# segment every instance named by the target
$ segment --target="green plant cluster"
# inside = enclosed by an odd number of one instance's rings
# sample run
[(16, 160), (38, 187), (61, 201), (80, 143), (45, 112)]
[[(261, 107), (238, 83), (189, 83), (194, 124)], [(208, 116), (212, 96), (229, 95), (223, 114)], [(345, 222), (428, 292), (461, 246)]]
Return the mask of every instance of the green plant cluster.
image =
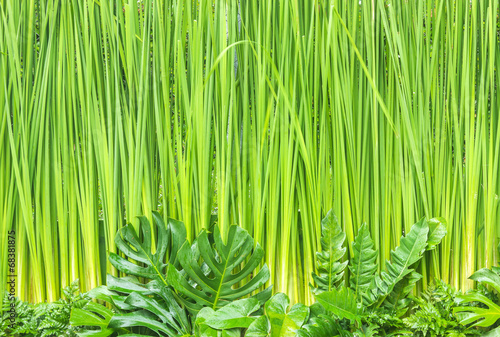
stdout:
[[(426, 253), (436, 248), (446, 234), (446, 222), (439, 218), (418, 221), (405, 236), (401, 237), (399, 246), (391, 252), (391, 259), (381, 268), (376, 260), (377, 253), (367, 225), (362, 225), (352, 245), (353, 259), (346, 259), (346, 237), (335, 215), (330, 211), (322, 221), (321, 252), (317, 252), (317, 263), (311, 286), (316, 302), (310, 306), (300, 303), (293, 304), (285, 293), (272, 294), (272, 287), (267, 285), (270, 275), (268, 267), (262, 263), (263, 250), (244, 229), (235, 225), (230, 227), (227, 237), (223, 237), (217, 225), (202, 231), (192, 243), (187, 240), (184, 223), (169, 218), (166, 225), (159, 213), (152, 212), (152, 225), (146, 217), (140, 217), (139, 234), (131, 224), (122, 228), (116, 236), (116, 244), (122, 254), (110, 253), (109, 260), (124, 276), (120, 277), (108, 275), (106, 285), (97, 287), (84, 295), (79, 294), (76, 282), (64, 290), (65, 298), (54, 303), (33, 306), (20, 301), (16, 302), (19, 315), (18, 327), (6, 335), (31, 336), (63, 336), (105, 337), (109, 336), (230, 337), (326, 337), (399, 336), (434, 337), (497, 336), (500, 331), (497, 323), (500, 319), (500, 268), (481, 269), (470, 277), (480, 283), (479, 289), (464, 294), (438, 279), (419, 296), (415, 296), (415, 285), (422, 277), (418, 271), (419, 263)], [(7, 333), (3, 324), (3, 336)]]
[(70, 325), (70, 319), (71, 313), (74, 308), (83, 308), (89, 301), (89, 297), (79, 292), (78, 280), (76, 280), (69, 286), (63, 288), (63, 293), (64, 297), (52, 303), (42, 303), (34, 305), (22, 301), (16, 297), (14, 299), (16, 320), (13, 324), (10, 319), (11, 311), (11, 298), (6, 291), (4, 295), (0, 328), (0, 336), (17, 336), (48, 337), (75, 336), (79, 328)]

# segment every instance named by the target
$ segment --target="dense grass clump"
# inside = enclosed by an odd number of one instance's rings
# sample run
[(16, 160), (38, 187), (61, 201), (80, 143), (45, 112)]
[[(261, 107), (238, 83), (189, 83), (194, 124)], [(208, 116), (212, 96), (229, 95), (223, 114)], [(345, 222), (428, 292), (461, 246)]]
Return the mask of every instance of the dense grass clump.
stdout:
[(94, 0), (0, 0), (0, 267), (0, 288), (6, 284), (9, 232), (15, 230), (16, 297), (36, 302), (57, 300), (60, 289), (79, 277), (83, 292), (104, 283), (104, 274), (121, 275), (106, 259), (108, 253), (117, 253), (115, 235), (126, 222), (139, 229), (138, 216), (159, 209), (163, 218), (171, 217), (184, 221), (189, 240), (216, 221), (224, 240), (233, 224), (240, 224), (263, 248), (270, 275), (268, 284), (288, 294), (294, 302), (311, 303), (315, 253), (321, 246), (321, 220), (332, 207), (346, 236), (345, 260), (355, 255), (352, 244), (363, 222), (372, 235), (378, 272), (382, 271), (403, 234), (422, 217), (445, 217), (448, 233), (439, 248), (426, 253), (418, 269), (425, 285), (437, 278), (465, 290), (474, 284), (467, 278), (480, 268), (497, 265), (496, 247), (499, 235), (500, 93), (499, 1), (355, 1), (315, 0), (263, 1)]

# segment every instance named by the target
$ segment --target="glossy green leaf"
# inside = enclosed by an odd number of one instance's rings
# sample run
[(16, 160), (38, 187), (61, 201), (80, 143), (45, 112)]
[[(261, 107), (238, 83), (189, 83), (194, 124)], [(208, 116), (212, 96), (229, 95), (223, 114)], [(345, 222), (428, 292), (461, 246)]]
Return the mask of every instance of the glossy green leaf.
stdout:
[(145, 311), (135, 311), (128, 314), (118, 315), (112, 317), (109, 323), (108, 327), (113, 329), (122, 328), (145, 327), (153, 331), (158, 334), (161, 332), (166, 334), (170, 336), (180, 336), (183, 334), (177, 334), (176, 331), (154, 318)]
[(424, 252), (427, 245), (427, 240), (429, 229), (427, 221), (424, 218), (413, 225), (409, 233), (400, 239), (400, 245), (393, 251), (391, 251), (391, 261), (386, 262), (386, 271), (383, 271), (380, 278), (376, 278), (379, 291), (381, 295), (381, 300), (391, 293), (398, 282), (399, 282), (413, 271), (411, 267), (422, 258)]
[(438, 217), (437, 218), (433, 218), (428, 221), (429, 230), (427, 244), (427, 250), (431, 250), (435, 249), (438, 244), (440, 243), (447, 233), (447, 222), (444, 218)]
[(499, 269), (496, 273), (494, 267), (491, 271), (491, 269), (484, 268), (475, 272), (470, 278), (471, 279), (489, 286), (493, 288), (499, 293), (500, 293), (500, 271)]
[(485, 296), (476, 292), (472, 292), (458, 297), (461, 303), (479, 302), (485, 305), (487, 308), (469, 306), (457, 307), (453, 308), (453, 313), (469, 313), (466, 317), (459, 322), (464, 325), (474, 323), (473, 326), (488, 327), (496, 323), (500, 318), (500, 305), (496, 304), (491, 300)]
[(271, 324), (267, 316), (263, 315), (264, 316), (261, 316), (253, 322), (252, 323), (248, 328), (245, 334), (245, 337), (267, 337), (271, 336)]
[(200, 311), (205, 318), (205, 324), (215, 329), (222, 330), (236, 328), (247, 328), (255, 321), (257, 317), (251, 317), (251, 314), (258, 310), (260, 306), (260, 304), (258, 300), (254, 298), (248, 298), (235, 301), (215, 311), (213, 309), (206, 307)]
[(315, 295), (316, 300), (325, 307), (325, 309), (335, 314), (340, 318), (345, 318), (351, 320), (352, 322), (356, 321), (360, 319), (360, 313), (358, 309), (355, 293), (351, 289), (347, 287), (340, 287), (338, 290), (334, 289), (328, 292), (325, 292)]
[[(204, 307), (209, 307), (215, 310), (249, 294), (256, 290), (266, 283), (269, 278), (269, 271), (266, 264), (258, 272), (254, 271), (259, 265), (264, 255), (263, 251), (259, 244), (254, 247), (254, 242), (250, 235), (241, 227), (234, 225), (229, 228), (227, 241), (224, 245), (218, 226), (214, 226), (214, 232), (210, 235), (205, 229), (200, 233), (195, 243), (191, 246), (186, 242), (181, 248), (178, 255), (178, 259), (182, 268), (182, 272), (170, 265), (167, 274), (168, 282), (182, 295), (181, 299), (188, 309), (195, 312)], [(252, 274), (251, 280), (241, 286), (237, 284)], [(211, 275), (206, 275), (201, 266), (208, 266)], [(204, 264), (198, 261), (199, 256)]]
[(302, 304), (296, 304), (288, 310), (290, 303), (289, 297), (282, 293), (278, 293), (271, 298), (265, 305), (265, 312), (271, 324), (271, 337), (294, 337), (297, 332), (307, 320), (309, 315), (309, 308)]
[(322, 251), (316, 253), (316, 265), (317, 273), (313, 273), (312, 275), (316, 285), (313, 289), (315, 293), (319, 293), (323, 291), (329, 291), (335, 288), (343, 276), (348, 261), (340, 262), (347, 249), (343, 246), (346, 236), (338, 222), (336, 215), (330, 210), (321, 222), (321, 234), (322, 232), (321, 245)]
[[(126, 274), (153, 280), (156, 279), (168, 285), (165, 278), (165, 269), (167, 265), (165, 262), (167, 251), (171, 248), (170, 237), (170, 228), (167, 229), (162, 218), (157, 212), (153, 212), (153, 228), (147, 218), (143, 216), (139, 217), (140, 223), (140, 228), (142, 235), (142, 239), (140, 239), (133, 226), (129, 224), (121, 228), (115, 239), (116, 246), (128, 259), (123, 258), (119, 255), (114, 253), (110, 253), (109, 260), (114, 267)], [(152, 231), (155, 227), (158, 234), (155, 248), (153, 253), (152, 243), (153, 239)], [(137, 262), (144, 264), (144, 267), (138, 264), (127, 260), (131, 259)], [(174, 233), (179, 232), (174, 229)], [(179, 226), (173, 226), (178, 229)]]
[(82, 308), (73, 308), (71, 311), (70, 324), (73, 326), (78, 326), (97, 327), (101, 329), (97, 330), (85, 330), (85, 329), (78, 333), (79, 336), (106, 337), (114, 333), (118, 329), (107, 327), (114, 313), (109, 309), (103, 306), (93, 302), (89, 302)]
[(386, 299), (383, 305), (391, 313), (397, 317), (401, 317), (407, 312), (410, 307), (412, 300), (408, 296), (412, 291), (419, 280), (422, 279), (422, 275), (414, 271), (409, 274), (402, 280), (396, 284), (392, 291)]
[(196, 337), (241, 337), (241, 329), (237, 328), (223, 329), (224, 330), (214, 328), (205, 323), (216, 313), (213, 309), (206, 307), (201, 310), (197, 314), (195, 323), (196, 325)]
[(374, 278), (377, 271), (377, 265), (376, 261), (377, 257), (377, 253), (374, 249), (374, 243), (370, 235), (367, 224), (363, 224), (359, 230), (352, 247), (353, 247), (354, 255), (352, 259), (350, 260), (349, 269), (351, 273), (349, 279), (351, 288), (354, 292), (358, 302), (363, 302), (363, 294), (366, 294)]
[(331, 337), (338, 336), (341, 329), (336, 319), (324, 314), (322, 314), (317, 317), (312, 318), (300, 331), (299, 329), (298, 337)]

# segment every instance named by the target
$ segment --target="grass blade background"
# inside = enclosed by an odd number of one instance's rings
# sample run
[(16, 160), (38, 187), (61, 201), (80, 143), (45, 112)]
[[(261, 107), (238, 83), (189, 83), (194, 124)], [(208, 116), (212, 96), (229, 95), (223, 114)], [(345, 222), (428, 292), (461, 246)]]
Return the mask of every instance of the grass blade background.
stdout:
[[(206, 1), (128, 0), (123, 2), (54, 0), (42, 1), (0, 0), (0, 175), (0, 206), (1, 287), (5, 286), (7, 231), (17, 230), (17, 296), (34, 301), (55, 300), (60, 289), (79, 277), (84, 291), (102, 283), (99, 243), (104, 241), (107, 251), (116, 252), (113, 235), (127, 221), (137, 226), (136, 216), (159, 208), (164, 216), (184, 220), (192, 237), (216, 220), (225, 232), (234, 222), (246, 228), (265, 249), (275, 290), (288, 292), (295, 301), (312, 302), (308, 287), (319, 243), (321, 218), (333, 207), (346, 232), (350, 246), (362, 222), (368, 224), (378, 250), (381, 269), (400, 238), (418, 218), (440, 216), (448, 219), (448, 233), (439, 249), (428, 254), (421, 266), (425, 284), (436, 276), (463, 289), (473, 286), (467, 278), (477, 269), (497, 264), (500, 142), (499, 98), (500, 34), (498, 1), (462, 2), (452, 0), (343, 2), (339, 1)], [(116, 275), (117, 271), (107, 264), (107, 271)]]

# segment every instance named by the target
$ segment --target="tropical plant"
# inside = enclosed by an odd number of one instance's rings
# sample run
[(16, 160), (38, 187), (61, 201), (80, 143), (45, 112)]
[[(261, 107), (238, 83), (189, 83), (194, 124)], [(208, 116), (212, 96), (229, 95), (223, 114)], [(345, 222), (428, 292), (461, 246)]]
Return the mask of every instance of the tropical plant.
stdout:
[(229, 336), (262, 337), (268, 336), (277, 337), (292, 337), (296, 336), (299, 330), (309, 320), (310, 309), (303, 304), (296, 304), (290, 307), (290, 300), (288, 296), (282, 293), (277, 293), (265, 303), (265, 311), (263, 315), (255, 315), (261, 306), (258, 300), (254, 298), (243, 299), (234, 302), (216, 311), (208, 307), (203, 308), (198, 314), (196, 319), (197, 331), (197, 337), (219, 336), (217, 332), (222, 332)]
[[(487, 327), (498, 326), (497, 322), (500, 318), (500, 300), (498, 296), (500, 293), (500, 267), (492, 267), (492, 269), (482, 269), (474, 273), (470, 278), (482, 284), (482, 285), (491, 287), (495, 293), (488, 294), (488, 292), (481, 293), (481, 291), (473, 290), (463, 295), (458, 297), (460, 306), (453, 308), (453, 310), (461, 319), (461, 324), (468, 324), (473, 323), (473, 326), (482, 327)], [(482, 304), (479, 306), (470, 306), (469, 303), (477, 303)], [(496, 328), (497, 333), (500, 333), (500, 328)]]
[[(214, 311), (228, 305), (232, 305), (220, 313), (233, 311), (241, 303), (249, 303), (250, 308), (255, 308), (249, 314), (259, 309), (271, 295), (271, 287), (242, 302), (234, 301), (248, 295), (263, 285), (270, 278), (266, 264), (257, 272), (255, 272), (263, 257), (263, 251), (258, 244), (254, 247), (253, 240), (247, 232), (238, 226), (232, 226), (225, 242), (222, 238), (218, 226), (214, 226), (212, 234), (203, 229), (191, 245), (186, 239), (186, 230), (183, 223), (172, 219), (165, 224), (162, 218), (157, 212), (152, 212), (153, 224), (144, 215), (139, 218), (139, 228), (142, 235), (138, 235), (131, 224), (125, 225), (115, 237), (116, 244), (124, 257), (112, 252), (109, 257), (111, 263), (125, 276), (118, 277), (108, 274), (106, 286), (97, 287), (88, 293), (90, 297), (107, 302), (113, 307), (113, 311), (90, 301), (84, 308), (72, 310), (71, 323), (75, 326), (89, 326), (83, 333), (86, 336), (108, 336), (114, 333), (126, 333), (130, 331), (145, 333), (153, 332), (161, 336), (184, 336), (192, 334), (196, 322), (209, 317)], [(252, 273), (252, 280), (241, 284)], [(240, 283), (240, 287), (233, 286)]]
[[(32, 337), (37, 331), (38, 322), (35, 318), (33, 305), (22, 301), (18, 297), (11, 298), (8, 292), (4, 292), (4, 296), (2, 310), (2, 317), (0, 328), (0, 336), (13, 336), (17, 334), (24, 334)], [(11, 310), (13, 304), (15, 312), (15, 322), (12, 322), (11, 317)]]
[(383, 0), (363, 1), (316, 0), (271, 1), (185, 0), (130, 0), (114, 1), (92, 0), (0, 0), (0, 292), (6, 283), (9, 233), (16, 232), (16, 274), (20, 279), (15, 293), (26, 302), (54, 302), (73, 279), (79, 278), (83, 292), (105, 283), (107, 273), (119, 277), (119, 272), (106, 258), (108, 252), (118, 253), (114, 235), (126, 223), (139, 230), (137, 216), (161, 208), (164, 221), (170, 218), (183, 220), (190, 241), (217, 216), (221, 237), (226, 238), (233, 223), (238, 223), (262, 245), (270, 274), (268, 284), (289, 295), (292, 302), (314, 303), (313, 293), (302, 284), (317, 283), (310, 272), (314, 269), (315, 252), (320, 250), (321, 217), (331, 207), (341, 219), (348, 248), (343, 258), (353, 260), (355, 250), (350, 248), (362, 222), (367, 222), (381, 271), (401, 238), (419, 218), (442, 214), (451, 224), (440, 248), (425, 256), (419, 271), (425, 285), (436, 276), (464, 291), (474, 284), (468, 278), (474, 271), (496, 265), (495, 238), (499, 237), (498, 219), (500, 147), (499, 88), (500, 5), (497, 0), (472, 1), (440, 0), (404, 1)]
[[(89, 299), (86, 295), (79, 292), (79, 281), (75, 280), (68, 286), (63, 289), (63, 298), (51, 303), (41, 303), (34, 305), (21, 301), (16, 297), (12, 299), (10, 295), (6, 293), (4, 297), (4, 306), (2, 310), (2, 320), (0, 326), (0, 336), (46, 337), (76, 337), (77, 333), (80, 330), (70, 324), (70, 317), (72, 310), (78, 310), (89, 303)], [(11, 319), (11, 305), (14, 305), (14, 323)]]
[[(439, 244), (446, 233), (446, 222), (442, 219), (438, 218), (428, 221), (424, 218), (414, 224), (408, 234), (400, 239), (400, 246), (391, 252), (392, 260), (385, 263), (387, 269), (377, 274), (376, 252), (374, 248), (374, 244), (366, 225), (362, 225), (353, 243), (354, 258), (340, 265), (339, 260), (344, 254), (342, 230), (335, 216), (330, 211), (322, 222), (322, 246), (328, 250), (318, 254), (318, 270), (322, 271), (321, 277), (314, 275), (315, 279), (319, 280), (315, 288), (315, 298), (329, 312), (341, 319), (346, 319), (358, 327), (363, 327), (363, 322), (369, 322), (372, 326), (376, 326), (375, 322), (370, 319), (370, 315), (382, 316), (387, 315), (400, 322), (391, 322), (393, 329), (403, 322), (399, 319), (406, 313), (411, 300), (408, 296), (421, 276), (417, 271), (418, 264), (426, 251), (433, 250)], [(335, 284), (342, 277), (343, 267), (349, 262), (349, 285)]]
[[(210, 307), (214, 310), (245, 296), (250, 294), (265, 284), (269, 278), (269, 271), (266, 264), (255, 274), (253, 274), (255, 269), (259, 266), (264, 256), (263, 250), (258, 243), (254, 247), (254, 241), (246, 231), (237, 225), (232, 225), (229, 230), (226, 244), (222, 238), (218, 226), (214, 227), (213, 234), (203, 230), (192, 245), (187, 242), (180, 248), (178, 258), (182, 269), (178, 270), (173, 265), (168, 268), (167, 280), (170, 285), (185, 297), (180, 297), (182, 304), (194, 313), (204, 307)], [(263, 301), (271, 295), (271, 286), (266, 291), (258, 293), (257, 297)], [(251, 280), (242, 285), (236, 286), (247, 277), (253, 273)]]
[(415, 336), (448, 336), (461, 337), (479, 335), (485, 334), (481, 331), (470, 325), (464, 325), (453, 315), (453, 311), (457, 306), (458, 298), (463, 294), (442, 281), (437, 280), (420, 296), (412, 296), (413, 305), (411, 309), (412, 313), (407, 317), (403, 319), (405, 326)]

